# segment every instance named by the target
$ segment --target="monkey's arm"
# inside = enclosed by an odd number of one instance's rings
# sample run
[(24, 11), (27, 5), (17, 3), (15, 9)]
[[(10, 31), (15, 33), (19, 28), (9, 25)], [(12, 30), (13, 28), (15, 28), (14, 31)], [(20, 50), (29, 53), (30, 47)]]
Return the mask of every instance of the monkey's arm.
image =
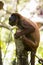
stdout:
[(29, 28), (27, 30), (27, 28), (23, 30), (19, 31), (21, 32), (16, 32), (14, 36), (16, 37), (14, 38), (19, 38), (20, 36), (25, 35), (31, 33), (33, 33), (35, 30), (35, 28), (31, 27)]

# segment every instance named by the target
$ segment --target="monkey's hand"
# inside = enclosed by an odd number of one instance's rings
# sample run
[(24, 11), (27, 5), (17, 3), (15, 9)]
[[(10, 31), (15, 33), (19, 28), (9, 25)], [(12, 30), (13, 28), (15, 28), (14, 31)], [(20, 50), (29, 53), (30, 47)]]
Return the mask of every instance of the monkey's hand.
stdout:
[(15, 32), (14, 37), (16, 39), (20, 37), (17, 32), (16, 34)]
[(21, 30), (19, 28), (19, 31), (18, 29), (14, 35), (15, 40), (16, 39), (20, 37), (21, 36), (20, 33), (21, 35)]

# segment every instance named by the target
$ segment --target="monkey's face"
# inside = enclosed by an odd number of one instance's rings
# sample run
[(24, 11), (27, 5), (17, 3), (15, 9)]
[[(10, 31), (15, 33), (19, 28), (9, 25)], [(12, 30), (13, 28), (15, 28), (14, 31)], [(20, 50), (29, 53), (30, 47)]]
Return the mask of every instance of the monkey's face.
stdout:
[(9, 18), (9, 24), (12, 26), (16, 25), (17, 19), (17, 15), (13, 13)]

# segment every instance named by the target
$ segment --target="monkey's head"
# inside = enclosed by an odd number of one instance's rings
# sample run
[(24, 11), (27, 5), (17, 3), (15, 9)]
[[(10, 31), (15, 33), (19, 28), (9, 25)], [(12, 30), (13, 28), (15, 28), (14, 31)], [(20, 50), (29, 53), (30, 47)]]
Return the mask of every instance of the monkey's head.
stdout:
[(9, 23), (12, 27), (13, 26), (17, 24), (19, 20), (19, 16), (21, 16), (17, 13), (12, 13), (10, 17), (9, 18)]

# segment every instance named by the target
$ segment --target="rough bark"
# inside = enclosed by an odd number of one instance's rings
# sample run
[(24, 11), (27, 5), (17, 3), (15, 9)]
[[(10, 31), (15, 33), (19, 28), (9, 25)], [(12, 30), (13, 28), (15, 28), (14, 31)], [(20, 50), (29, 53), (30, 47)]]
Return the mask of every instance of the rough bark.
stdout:
[(28, 65), (28, 54), (26, 50), (25, 51), (24, 46), (21, 39), (19, 38), (20, 39), (15, 39), (16, 47), (16, 49), (17, 61), (16, 65)]

